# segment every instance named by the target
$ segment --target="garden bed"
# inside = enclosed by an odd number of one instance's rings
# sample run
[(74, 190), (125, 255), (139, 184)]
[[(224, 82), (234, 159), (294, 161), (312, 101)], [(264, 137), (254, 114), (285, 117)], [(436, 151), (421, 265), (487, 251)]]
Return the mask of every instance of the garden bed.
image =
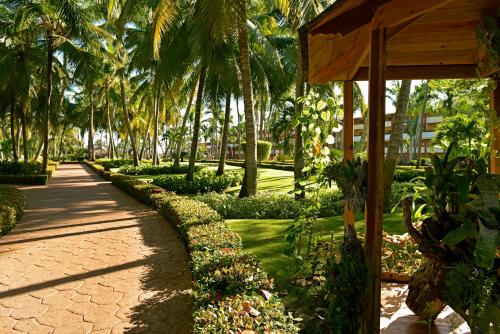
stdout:
[(58, 162), (49, 162), (46, 174), (42, 174), (42, 164), (36, 161), (30, 162), (26, 164), (20, 161), (0, 161), (0, 184), (34, 185), (44, 185), (48, 183), (48, 181), (58, 166)]

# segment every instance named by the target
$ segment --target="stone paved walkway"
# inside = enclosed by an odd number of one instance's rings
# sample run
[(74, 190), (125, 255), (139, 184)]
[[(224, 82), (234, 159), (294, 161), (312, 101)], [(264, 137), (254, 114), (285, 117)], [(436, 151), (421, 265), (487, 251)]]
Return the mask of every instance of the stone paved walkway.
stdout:
[(177, 334), (190, 333), (192, 324), (190, 291), (191, 277), (186, 254), (182, 242), (173, 228), (156, 213), (98, 177), (86, 167), (79, 165), (62, 165), (48, 186), (26, 186), (21, 188), (27, 197), (27, 209), (21, 222), (6, 236), (0, 240), (0, 333), (173, 333)]

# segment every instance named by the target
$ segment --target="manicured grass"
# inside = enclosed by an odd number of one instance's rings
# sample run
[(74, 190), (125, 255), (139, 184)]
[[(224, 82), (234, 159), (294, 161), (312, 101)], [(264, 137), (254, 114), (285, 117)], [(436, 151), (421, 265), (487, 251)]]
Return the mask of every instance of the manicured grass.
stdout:
[[(259, 191), (263, 192), (286, 193), (293, 191), (293, 181), (294, 179), (293, 172), (273, 169), (266, 169), (262, 168), (257, 171), (259, 172), (258, 187)], [(240, 191), (240, 186), (234, 187), (227, 190), (228, 193), (234, 193)]]
[[(276, 279), (276, 283), (279, 290), (290, 288), (290, 281), (294, 277), (296, 265), (294, 259), (284, 254), (287, 244), (284, 238), (285, 230), (294, 223), (294, 219), (286, 220), (279, 220), (269, 219), (255, 220), (250, 219), (246, 220), (226, 220), (231, 228), (242, 236), (244, 249), (256, 256), (262, 263), (265, 269), (272, 277)], [(321, 233), (321, 240), (331, 240), (333, 232), (333, 238), (340, 239), (343, 235), (343, 216), (318, 219), (316, 226)], [(384, 215), (384, 229), (387, 233), (394, 234), (404, 234), (406, 231), (403, 225), (401, 212), (395, 212), (397, 213)], [(364, 222), (361, 215), (358, 215), (356, 225), (357, 231), (362, 233), (364, 230)]]

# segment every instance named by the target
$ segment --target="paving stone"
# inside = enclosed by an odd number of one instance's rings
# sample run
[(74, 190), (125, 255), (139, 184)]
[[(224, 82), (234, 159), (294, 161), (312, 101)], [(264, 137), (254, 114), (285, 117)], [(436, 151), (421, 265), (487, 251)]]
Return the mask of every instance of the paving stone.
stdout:
[[(191, 288), (192, 281), (184, 247), (176, 231), (156, 213), (98, 177), (87, 168), (80, 165), (63, 165), (56, 171), (48, 186), (30, 186), (20, 187), (27, 197), (27, 208), (20, 223), (6, 236), (0, 239), (0, 249), (5, 250), (0, 256), (0, 334), (17, 333), (55, 333), (72, 334), (85, 333), (113, 334), (130, 332), (137, 333), (158, 333), (162, 327), (165, 333), (169, 332), (178, 334), (189, 333), (192, 326), (191, 313), (184, 310), (191, 310), (191, 300), (187, 297), (182, 305), (167, 298), (160, 307), (150, 307), (160, 292), (162, 296), (173, 296)], [(174, 324), (168, 314), (169, 306), (177, 320)], [(147, 289), (154, 286), (155, 291)]]

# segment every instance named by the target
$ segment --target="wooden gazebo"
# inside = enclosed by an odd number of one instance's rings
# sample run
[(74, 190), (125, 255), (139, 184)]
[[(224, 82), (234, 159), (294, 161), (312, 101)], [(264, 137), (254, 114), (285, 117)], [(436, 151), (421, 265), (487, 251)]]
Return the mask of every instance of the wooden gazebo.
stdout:
[[(369, 80), (368, 191), (365, 219), (366, 223), (365, 256), (369, 272), (368, 303), (365, 333), (379, 333), (381, 254), (382, 241), (384, 142), (386, 80), (419, 79), (449, 79), (487, 77), (494, 78), (496, 70), (487, 66), (486, 55), (477, 43), (476, 33), (479, 23), (487, 17), (496, 15), (500, 7), (500, 0), (337, 0), (333, 5), (315, 19), (300, 29), (303, 76), (308, 83), (323, 83), (331, 81), (344, 81), (344, 147), (346, 159), (353, 159), (353, 104), (352, 81)], [(500, 160), (497, 155), (500, 148), (500, 133), (495, 121), (500, 115), (500, 82), (497, 78), (497, 85), (491, 97), (492, 123), (491, 172), (500, 174)]]

